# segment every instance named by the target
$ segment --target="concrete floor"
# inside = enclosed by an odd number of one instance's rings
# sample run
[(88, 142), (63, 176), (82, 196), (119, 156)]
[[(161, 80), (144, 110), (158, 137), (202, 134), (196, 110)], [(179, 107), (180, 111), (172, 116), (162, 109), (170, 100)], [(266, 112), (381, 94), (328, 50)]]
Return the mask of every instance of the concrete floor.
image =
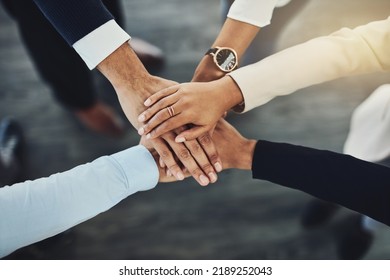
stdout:
[[(250, 172), (228, 171), (221, 175), (218, 183), (202, 189), (191, 179), (181, 183), (161, 185), (151, 191), (134, 195), (107, 212), (74, 228), (58, 238), (22, 249), (10, 256), (11, 259), (337, 259), (336, 242), (352, 212), (342, 209), (329, 224), (314, 230), (306, 231), (300, 227), (299, 220), (303, 207), (311, 199), (308, 195), (266, 182), (252, 180)], [(129, 127), (129, 133), (123, 139), (115, 140), (96, 135), (86, 130), (77, 123), (70, 113), (61, 108), (53, 99), (48, 88), (37, 75), (19, 38), (15, 23), (0, 9), (0, 117), (12, 115), (23, 125), (28, 143), (28, 161), (25, 178), (32, 179), (62, 171), (100, 156), (115, 152), (137, 143), (138, 135)], [(241, 116), (232, 115), (228, 119), (247, 137), (289, 142), (341, 152), (347, 134), (352, 110), (378, 86), (390, 80), (389, 73), (341, 79), (304, 89), (290, 96), (279, 98), (260, 108)], [(146, 39), (162, 48), (167, 56), (167, 65), (159, 75), (181, 82), (189, 80), (197, 63), (218, 33), (220, 22), (218, 1), (199, 0), (195, 1), (166, 0), (161, 4), (156, 0), (123, 1), (127, 17), (127, 30), (132, 35)], [(316, 36), (325, 35), (344, 26), (351, 27), (389, 16), (390, 0), (294, 0), (289, 6), (275, 11), (272, 25), (263, 29), (254, 43), (246, 62), (255, 61), (271, 53)], [(390, 259), (390, 230), (384, 228), (379, 230), (366, 259)], [(112, 90), (100, 76), (96, 75), (99, 94), (120, 110)]]

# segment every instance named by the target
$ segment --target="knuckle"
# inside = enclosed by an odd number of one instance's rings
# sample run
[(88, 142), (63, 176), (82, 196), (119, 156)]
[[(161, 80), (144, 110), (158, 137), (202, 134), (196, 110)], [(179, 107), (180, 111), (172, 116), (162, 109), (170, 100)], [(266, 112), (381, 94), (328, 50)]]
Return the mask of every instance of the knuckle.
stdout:
[(203, 173), (199, 167), (197, 167), (193, 168), (191, 171), (190, 169), (190, 173), (194, 176), (200, 176), (202, 173), (203, 175)]
[(164, 127), (160, 125), (161, 126), (157, 126), (152, 132), (153, 137), (154, 136), (156, 135), (160, 135), (164, 133), (165, 132)]
[(158, 113), (157, 115), (156, 113), (155, 119), (156, 117), (156, 121), (161, 122), (165, 120), (165, 119), (162, 113)]
[(180, 149), (178, 153), (178, 157), (182, 160), (185, 160), (190, 158), (191, 156), (190, 152), (187, 149), (183, 148), (184, 149)]
[(160, 124), (157, 129), (159, 130), (157, 131), (168, 131), (169, 125), (168, 126), (167, 122), (164, 122)]
[(178, 163), (177, 165), (175, 161), (172, 165), (168, 166), (169, 168), (170, 169), (176, 172), (181, 169), (179, 168)]
[(200, 153), (202, 151), (202, 147), (196, 142), (192, 144), (191, 145), (191, 152), (199, 154), (197, 153)]
[(218, 160), (219, 156), (217, 156), (219, 155), (214, 153), (208, 156), (210, 161), (213, 162), (219, 161)]
[(160, 151), (160, 155), (163, 160), (169, 159), (171, 155), (171, 154), (167, 149), (163, 149), (165, 150)]
[(147, 108), (145, 111), (145, 115), (147, 116), (151, 116), (152, 112), (152, 109), (151, 108)]
[(208, 163), (206, 164), (204, 164), (201, 166), (202, 170), (206, 171), (207, 170), (212, 170), (213, 169), (211, 165)]
[(143, 128), (145, 132), (148, 132), (150, 129), (150, 123), (145, 123), (147, 124), (144, 124)]
[(148, 108), (145, 112), (148, 118), (150, 118), (155, 114), (154, 110), (156, 109), (153, 107), (149, 107), (151, 108)]
[(212, 141), (210, 136), (206, 133), (206, 134), (201, 135), (198, 139), (201, 144), (204, 145), (210, 145)]

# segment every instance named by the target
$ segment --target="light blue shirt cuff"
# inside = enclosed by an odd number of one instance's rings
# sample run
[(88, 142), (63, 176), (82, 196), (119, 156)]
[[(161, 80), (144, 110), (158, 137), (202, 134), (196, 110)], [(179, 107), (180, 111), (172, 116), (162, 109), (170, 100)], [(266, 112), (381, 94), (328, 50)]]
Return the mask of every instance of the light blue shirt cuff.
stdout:
[(159, 173), (157, 165), (153, 157), (149, 151), (142, 145), (139, 145), (134, 147), (130, 148), (112, 155), (112, 159), (116, 160), (123, 170), (124, 174), (128, 181), (128, 185), (130, 190), (134, 190), (141, 191), (149, 190), (153, 188), (157, 185), (159, 177)]

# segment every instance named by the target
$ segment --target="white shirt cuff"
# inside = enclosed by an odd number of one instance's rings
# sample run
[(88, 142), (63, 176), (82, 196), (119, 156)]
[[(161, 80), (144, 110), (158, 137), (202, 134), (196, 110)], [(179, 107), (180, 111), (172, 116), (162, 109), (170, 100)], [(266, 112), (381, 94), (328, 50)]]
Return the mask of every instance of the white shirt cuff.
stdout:
[(110, 20), (85, 36), (73, 44), (73, 47), (76, 51), (81, 57), (87, 65), (89, 69), (93, 69), (101, 62), (124, 43), (130, 39), (130, 37), (114, 20)]
[(122, 168), (125, 175), (128, 181), (129, 189), (131, 190), (144, 191), (149, 190), (153, 188), (157, 185), (159, 177), (159, 173), (158, 168), (154, 159), (150, 152), (142, 145), (136, 146), (112, 155), (111, 157), (117, 161)]

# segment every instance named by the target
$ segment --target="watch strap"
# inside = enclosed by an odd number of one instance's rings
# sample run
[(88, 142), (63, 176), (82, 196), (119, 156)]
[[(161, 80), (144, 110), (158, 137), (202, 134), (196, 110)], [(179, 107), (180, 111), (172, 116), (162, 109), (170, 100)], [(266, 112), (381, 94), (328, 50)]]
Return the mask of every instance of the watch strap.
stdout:
[(213, 54), (219, 49), (216, 47), (215, 48), (211, 48), (204, 54), (206, 55)]

